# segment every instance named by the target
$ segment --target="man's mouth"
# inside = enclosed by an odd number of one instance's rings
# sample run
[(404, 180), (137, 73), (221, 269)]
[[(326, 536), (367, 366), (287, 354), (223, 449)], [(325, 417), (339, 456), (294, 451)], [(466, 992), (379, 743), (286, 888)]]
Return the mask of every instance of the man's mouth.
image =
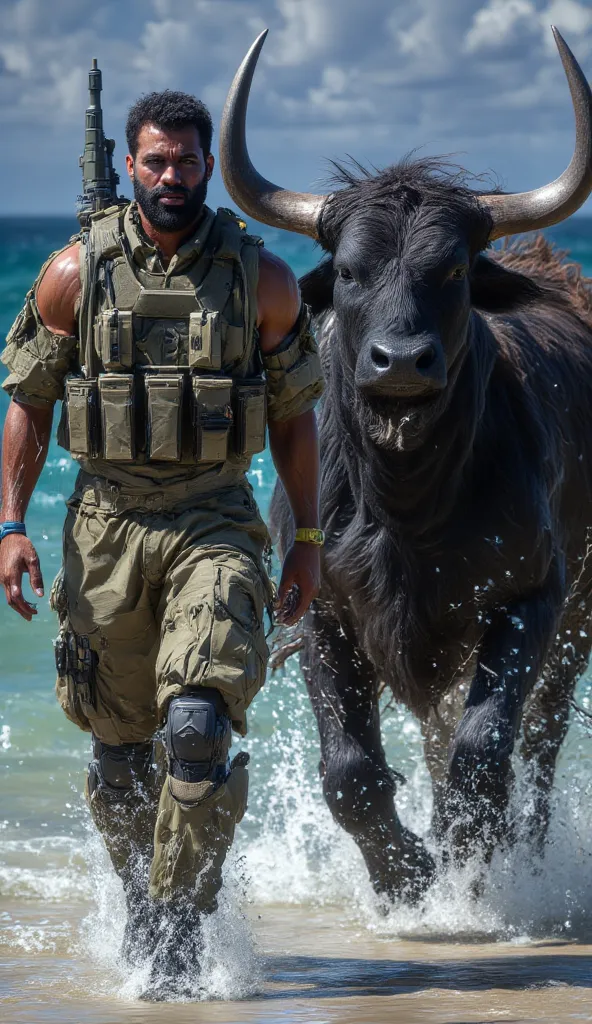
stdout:
[(167, 194), (159, 197), (159, 201), (164, 205), (169, 206), (177, 206), (184, 205), (186, 200), (184, 195), (180, 194)]

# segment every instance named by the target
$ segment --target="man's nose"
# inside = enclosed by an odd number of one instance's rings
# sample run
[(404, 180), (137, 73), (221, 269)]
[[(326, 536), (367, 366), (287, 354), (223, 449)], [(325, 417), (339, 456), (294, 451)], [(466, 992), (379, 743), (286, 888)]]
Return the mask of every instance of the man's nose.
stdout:
[(180, 168), (174, 164), (168, 164), (161, 177), (162, 183), (170, 185), (177, 185), (182, 183), (182, 178)]

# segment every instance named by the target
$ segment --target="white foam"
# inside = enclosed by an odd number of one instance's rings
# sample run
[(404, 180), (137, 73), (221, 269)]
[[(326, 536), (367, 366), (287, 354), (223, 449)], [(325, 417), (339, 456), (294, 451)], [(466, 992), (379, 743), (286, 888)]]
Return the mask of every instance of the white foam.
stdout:
[[(297, 669), (290, 666), (285, 677), (270, 680), (252, 715), (252, 731), (244, 745), (251, 753), (249, 809), (225, 869), (225, 886), (218, 911), (205, 924), (202, 970), (195, 982), (195, 999), (237, 999), (256, 994), (261, 986), (262, 962), (240, 908), (246, 898), (262, 907), (280, 903), (322, 907), (332, 904), (376, 937), (451, 939), (491, 938), (518, 941), (551, 935), (585, 938), (592, 915), (592, 741), (579, 718), (573, 721), (559, 764), (548, 847), (543, 862), (534, 862), (525, 842), (497, 854), (484, 875), (478, 862), (442, 873), (419, 907), (394, 906), (385, 914), (371, 888), (363, 860), (354, 842), (335, 824), (323, 800), (318, 772), (318, 738), (308, 699)], [(90, 899), (94, 907), (82, 926), (82, 942), (96, 970), (97, 993), (135, 1000), (145, 983), (149, 964), (130, 972), (124, 969), (118, 956), (125, 923), (125, 906), (121, 885), (110, 866), (104, 846), (91, 825), (81, 839), (60, 836), (21, 840), (13, 838), (0, 843), (0, 888), (5, 894), (38, 902)], [(390, 764), (408, 778), (397, 794), (397, 808), (405, 825), (428, 837), (431, 808), (431, 791), (417, 724), (403, 709), (396, 708), (383, 720), (385, 743)], [(29, 930), (20, 925), (11, 939), (25, 949), (51, 949), (66, 936), (41, 928)], [(510, 812), (519, 823), (529, 802), (517, 760), (518, 781)], [(589, 700), (589, 682), (581, 685), (581, 701)], [(479, 881), (481, 896), (473, 896)]]
[[(477, 859), (461, 869), (441, 869), (438, 880), (418, 907), (395, 906), (387, 914), (373, 895), (363, 861), (354, 843), (334, 824), (322, 800), (318, 775), (310, 773), (310, 745), (304, 730), (278, 730), (262, 744), (275, 750), (273, 777), (264, 781), (268, 799), (255, 798), (256, 811), (251, 820), (254, 836), (240, 842), (251, 877), (251, 893), (256, 903), (294, 902), (321, 905), (330, 902), (340, 903), (374, 932), (387, 936), (480, 937), (515, 939), (520, 937), (587, 936), (592, 915), (592, 788), (591, 737), (578, 720), (573, 721), (558, 766), (549, 839), (543, 862), (534, 857), (525, 839), (506, 851), (497, 851), (488, 870)], [(384, 720), (385, 746), (394, 768), (402, 769), (408, 780), (397, 792), (397, 808), (403, 823), (424, 837), (428, 846), (432, 796), (417, 723), (403, 709), (397, 708)], [(520, 760), (515, 758), (517, 781), (509, 813), (519, 824), (529, 801)], [(583, 707), (589, 702), (589, 681), (581, 683)], [(399, 737), (404, 736), (405, 750), (402, 756)], [(261, 790), (261, 780), (255, 779), (255, 789)], [(482, 895), (474, 897), (476, 882)]]
[[(250, 927), (240, 907), (245, 897), (240, 859), (234, 851), (229, 858), (226, 870), (227, 881), (220, 896), (218, 910), (203, 922), (203, 945), (198, 965), (188, 960), (185, 977), (177, 979), (189, 988), (191, 1001), (206, 1001), (216, 999), (236, 1000), (255, 995), (262, 987), (261, 959), (256, 952)], [(96, 994), (115, 996), (124, 1000), (136, 1001), (146, 985), (151, 965), (149, 959), (135, 967), (124, 965), (119, 954), (126, 921), (125, 901), (121, 884), (111, 869), (104, 848), (96, 835), (91, 835), (86, 843), (85, 854), (92, 863), (93, 911), (83, 921), (81, 933), (84, 949), (103, 970), (96, 977)]]

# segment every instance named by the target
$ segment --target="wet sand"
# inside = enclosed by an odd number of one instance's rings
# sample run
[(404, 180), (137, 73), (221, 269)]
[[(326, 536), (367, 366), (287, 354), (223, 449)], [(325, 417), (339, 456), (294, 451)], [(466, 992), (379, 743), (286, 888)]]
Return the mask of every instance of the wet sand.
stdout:
[[(192, 1022), (272, 1024), (386, 1024), (390, 1022), (453, 1024), (502, 1021), (592, 1021), (592, 946), (566, 942), (460, 943), (376, 938), (363, 924), (358, 927), (340, 909), (281, 905), (248, 908), (260, 981), (255, 983), (256, 992), (243, 999), (187, 1003), (147, 1004), (127, 995), (124, 971), (119, 978), (100, 961), (94, 962), (86, 942), (73, 942), (89, 909), (80, 905), (48, 907), (43, 918), (38, 905), (3, 905), (2, 909), (27, 927), (31, 947), (38, 928), (38, 949), (18, 950), (13, 944), (1, 946), (0, 1019), (5, 1024), (164, 1024), (188, 1024)], [(58, 937), (50, 951), (42, 934), (67, 919), (71, 935), (62, 944)]]

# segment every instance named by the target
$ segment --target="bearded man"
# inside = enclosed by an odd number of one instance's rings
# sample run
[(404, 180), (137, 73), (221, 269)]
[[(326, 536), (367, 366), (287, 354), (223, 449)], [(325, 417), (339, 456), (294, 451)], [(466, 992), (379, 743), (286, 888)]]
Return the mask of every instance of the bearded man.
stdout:
[[(213, 166), (211, 117), (202, 103), (184, 93), (166, 91), (141, 98), (129, 112), (127, 167), (136, 201), (93, 215), (90, 230), (46, 261), (9, 335), (3, 359), (11, 371), (4, 385), (12, 398), (4, 429), (0, 575), (9, 605), (29, 622), (36, 611), (21, 592), (24, 572), (36, 594), (44, 594), (39, 559), (24, 527), (25, 513), (47, 453), (55, 400), (64, 399), (58, 439), (81, 465), (64, 528), (63, 568), (49, 598), (59, 617), (57, 696), (69, 720), (93, 734), (87, 788), (91, 812), (123, 884), (128, 906), (127, 954), (155, 951), (150, 996), (158, 999), (176, 987), (179, 955), (196, 939), (198, 917), (215, 909), (223, 862), (247, 803), (246, 755), (230, 760), (231, 730), (246, 734), (246, 710), (263, 683), (268, 655), (263, 612), (272, 610), (273, 591), (262, 561), (270, 541), (245, 475), (253, 455), (264, 449), (267, 422), (271, 452), (292, 507), (297, 533), (283, 566), (278, 598), (278, 620), (291, 624), (303, 614), (319, 588), (318, 447), (314, 406), (323, 388), (319, 360), (294, 275), (232, 213), (204, 205)], [(166, 765), (159, 766), (152, 737), (161, 728)]]

